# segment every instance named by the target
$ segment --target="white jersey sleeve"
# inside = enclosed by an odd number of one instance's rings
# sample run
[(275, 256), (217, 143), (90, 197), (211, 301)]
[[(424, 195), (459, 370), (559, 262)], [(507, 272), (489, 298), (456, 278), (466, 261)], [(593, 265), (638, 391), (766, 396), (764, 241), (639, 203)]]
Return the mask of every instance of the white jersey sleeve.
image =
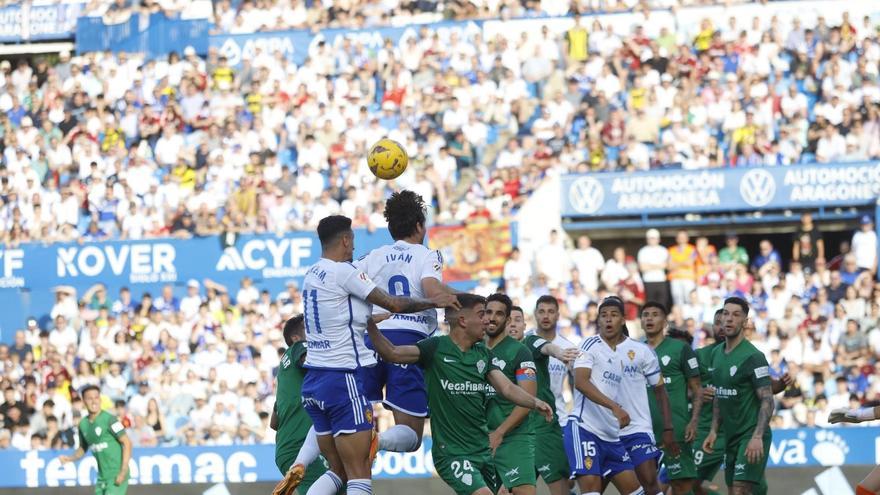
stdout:
[(648, 390), (649, 384), (652, 388), (657, 384), (660, 377), (659, 362), (654, 351), (646, 344), (628, 338), (617, 347), (623, 361), (623, 378), (619, 403), (630, 416), (631, 423), (620, 431), (621, 437), (637, 433), (647, 433), (653, 440), (653, 427), (647, 393), (654, 393)]
[(375, 286), (368, 276), (349, 263), (332, 261), (322, 258), (308, 270), (303, 282), (303, 293), (304, 321), (308, 353), (304, 365), (308, 368), (344, 370), (351, 371), (363, 366), (370, 366), (376, 363), (375, 354), (364, 345), (364, 334), (366, 330), (366, 321), (373, 308), (365, 299)]
[[(443, 262), (439, 251), (429, 249), (421, 244), (414, 244), (403, 241), (396, 241), (395, 243), (377, 248), (356, 262), (378, 286), (388, 291), (391, 295), (418, 298), (427, 298), (422, 286), (422, 279), (429, 278), (442, 279)], [(407, 314), (394, 314), (378, 325), (383, 332), (400, 331), (413, 333), (420, 337), (430, 336), (438, 327), (437, 309), (428, 309), (417, 313)], [(373, 313), (382, 314), (389, 312), (383, 308), (376, 306)]]

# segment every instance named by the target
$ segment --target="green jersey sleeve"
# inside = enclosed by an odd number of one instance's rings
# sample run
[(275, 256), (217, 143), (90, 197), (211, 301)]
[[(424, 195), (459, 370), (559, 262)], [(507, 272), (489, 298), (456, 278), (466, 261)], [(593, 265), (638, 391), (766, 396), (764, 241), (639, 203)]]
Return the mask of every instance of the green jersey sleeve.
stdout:
[(307, 353), (307, 349), (304, 343), (299, 342), (295, 343), (291, 351), (290, 356), (292, 364), (298, 368), (302, 368), (302, 364)]
[(528, 336), (523, 342), (527, 347), (531, 353), (534, 361), (540, 361), (548, 357), (542, 352), (543, 348), (551, 343), (547, 340), (537, 336)]
[(769, 365), (763, 353), (756, 352), (748, 359), (748, 367), (751, 371), (750, 375), (751, 381), (756, 390), (762, 387), (767, 387), (771, 386), (771, 381), (769, 371)]
[(528, 381), (537, 381), (537, 370), (532, 353), (523, 345), (518, 351), (516, 357), (515, 375), (517, 382)]
[(424, 368), (429, 368), (431, 364), (439, 342), (438, 337), (430, 337), (417, 342), (416, 345), (420, 351), (418, 362), (419, 365)]
[(123, 425), (119, 419), (109, 414), (108, 421), (110, 425), (109, 431), (117, 440), (121, 437), (126, 435), (125, 429)]
[(499, 370), (503, 375), (503, 371), (496, 363), (496, 358), (493, 352), (489, 348), (484, 345), (478, 344), (479, 346), (487, 356), (487, 364), (483, 370), (478, 370), (482, 376), (484, 380), (488, 382), (488, 377), (489, 373), (493, 370)]
[(700, 376), (700, 367), (697, 355), (693, 349), (688, 345), (683, 345), (682, 347), (680, 368), (687, 379)]

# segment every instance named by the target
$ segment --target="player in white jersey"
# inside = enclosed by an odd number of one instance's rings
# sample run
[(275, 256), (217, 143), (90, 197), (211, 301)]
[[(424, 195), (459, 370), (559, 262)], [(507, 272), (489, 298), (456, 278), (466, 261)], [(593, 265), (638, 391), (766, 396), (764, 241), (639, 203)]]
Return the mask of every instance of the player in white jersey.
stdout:
[(598, 495), (603, 489), (603, 478), (609, 479), (622, 495), (643, 495), (644, 491), (640, 486), (629, 455), (619, 437), (620, 430), (630, 423), (630, 416), (619, 403), (627, 356), (620, 346), (627, 338), (623, 333), (625, 321), (623, 303), (619, 298), (605, 298), (600, 306), (597, 320), (599, 335), (586, 339), (581, 345), (581, 355), (575, 362), (575, 404), (564, 431), (564, 442), (570, 465), (572, 477), (576, 480), (583, 495)]
[(623, 377), (618, 401), (631, 418), (630, 424), (620, 430), (620, 439), (630, 456), (639, 482), (648, 495), (663, 494), (658, 478), (658, 463), (663, 453), (657, 448), (653, 430), (653, 425), (648, 396), (648, 387), (651, 387), (661, 411), (664, 426), (663, 441), (676, 456), (681, 451), (673, 436), (672, 418), (667, 394), (662, 379), (659, 362), (655, 352), (648, 345), (626, 337), (617, 347), (618, 352), (623, 358)]
[[(379, 287), (386, 288), (389, 294), (420, 298), (429, 298), (454, 292), (442, 283), (443, 260), (439, 251), (429, 249), (423, 245), (426, 234), (425, 203), (419, 195), (408, 190), (393, 193), (385, 203), (384, 215), (394, 243), (378, 248), (356, 261), (355, 265), (366, 273)], [(425, 419), (428, 415), (427, 392), (422, 368), (417, 365), (388, 363), (380, 359), (376, 366), (362, 369), (362, 378), (368, 399), (374, 402), (382, 401), (392, 411), (396, 425), (379, 434), (379, 449), (401, 452), (417, 451), (421, 442)], [(432, 308), (412, 314), (393, 314), (378, 325), (384, 336), (396, 346), (412, 345), (432, 335), (438, 328), (437, 311)], [(374, 306), (374, 314), (381, 315), (389, 312), (383, 308)], [(372, 349), (372, 343), (367, 339), (366, 345)]]
[[(551, 296), (541, 296), (536, 303), (534, 316), (536, 320), (536, 329), (528, 334), (534, 334), (563, 349), (572, 349), (578, 347), (557, 332), (557, 327), (559, 315), (558, 302)], [(555, 408), (561, 425), (565, 424), (568, 413), (568, 409), (564, 395), (565, 381), (571, 378), (570, 366), (551, 355), (548, 364), (548, 370), (550, 377), (550, 387), (555, 397)]]
[(303, 282), (303, 304), (308, 353), (304, 365), (308, 370), (302, 386), (302, 401), (313, 422), (321, 452), (331, 467), (309, 490), (309, 495), (332, 495), (347, 481), (347, 495), (371, 494), (371, 458), (372, 408), (364, 394), (362, 385), (356, 374), (360, 367), (376, 365), (374, 354), (363, 345), (366, 322), (371, 313), (371, 303), (397, 313), (413, 313), (427, 309), (458, 304), (452, 294), (442, 294), (430, 300), (391, 296), (351, 263), (354, 246), (354, 235), (349, 217), (330, 216), (321, 220), (317, 229), (322, 248), (321, 259), (308, 270)]

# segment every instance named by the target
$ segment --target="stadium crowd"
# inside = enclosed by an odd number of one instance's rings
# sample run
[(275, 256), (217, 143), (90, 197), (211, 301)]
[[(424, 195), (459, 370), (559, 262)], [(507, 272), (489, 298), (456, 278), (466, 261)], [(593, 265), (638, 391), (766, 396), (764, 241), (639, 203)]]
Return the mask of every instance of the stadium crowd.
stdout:
[[(785, 165), (880, 158), (880, 41), (871, 20), (844, 17), (841, 25), (782, 25), (776, 18), (705, 20), (695, 32), (667, 32), (649, 37), (639, 25), (626, 33), (584, 18), (560, 37), (548, 31), (514, 39), (451, 35), (448, 41), (425, 29), (415, 38), (371, 52), (357, 43), (318, 47), (300, 68), (275, 53), (257, 52), (238, 69), (214, 51), (201, 59), (190, 46), (164, 60), (145, 61), (136, 54), (62, 54), (57, 62), (0, 61), (0, 219), (3, 244), (190, 236), (311, 229), (327, 214), (344, 213), (362, 227), (382, 226), (382, 202), (390, 188), (411, 188), (434, 204), (437, 224), (507, 218), (547, 176), (566, 172)], [(282, 294), (265, 293), (245, 278), (239, 287), (224, 287), (208, 279), (189, 282), (184, 295), (169, 286), (159, 294), (108, 293), (102, 285), (78, 295), (71, 287), (58, 287), (48, 329), (31, 320), (10, 345), (0, 345), (1, 449), (69, 446), (84, 404), (74, 391), (89, 383), (101, 386), (108, 407), (124, 420), (136, 445), (221, 445), (273, 441), (269, 423), (283, 319), (301, 311), (302, 300), (295, 282)], [(830, 260), (818, 229), (807, 216), (792, 247), (762, 242), (760, 252), (747, 253), (731, 234), (723, 247), (679, 233), (674, 242), (649, 230), (643, 250), (599, 253), (584, 236), (570, 246), (558, 233), (529, 261), (515, 252), (504, 268), (504, 290), (528, 309), (541, 294), (554, 294), (563, 304), (562, 333), (574, 342), (592, 334), (596, 300), (613, 291), (628, 300), (630, 321), (640, 301), (660, 298), (674, 304), (671, 321), (701, 342), (711, 313), (725, 295), (746, 295), (757, 310), (752, 338), (767, 354), (775, 373), (790, 372), (798, 381), (782, 398), (775, 426), (821, 424), (830, 408), (878, 398), (880, 387), (880, 288), (875, 281), (878, 244), (868, 217), (843, 256)], [(365, 147), (387, 134), (409, 149), (414, 170), (394, 183), (377, 182), (362, 164)], [(233, 32), (240, 21), (254, 31), (276, 2), (244, 2), (256, 22), (217, 6), (218, 25)], [(273, 29), (292, 26), (316, 13), (293, 1)], [(496, 284), (485, 276), (475, 290), (493, 292)], [(362, 2), (364, 23), (376, 2)], [(436, 2), (413, 2), (414, 12)], [(513, 4), (487, 1), (490, 10)]]
[[(0, 123), (3, 168), (0, 172), (0, 219), (4, 243), (203, 236), (227, 232), (270, 232), (313, 228), (324, 215), (340, 211), (355, 219), (356, 226), (381, 226), (381, 201), (391, 187), (414, 189), (436, 206), (436, 222), (508, 218), (549, 173), (772, 165), (869, 159), (880, 157), (880, 43), (871, 19), (851, 19), (844, 12), (842, 25), (828, 26), (820, 16), (815, 26), (783, 25), (776, 19), (729, 20), (717, 26), (706, 18), (695, 32), (661, 32), (651, 39), (639, 24), (626, 33), (584, 18), (560, 37), (545, 29), (539, 34), (488, 39), (452, 32), (447, 40), (425, 28), (396, 47), (390, 41), (376, 51), (349, 40), (336, 47), (318, 44), (301, 67), (259, 48), (238, 69), (215, 50), (202, 60), (190, 46), (164, 60), (145, 60), (134, 54), (91, 53), (74, 57), (65, 52), (51, 67), (47, 60), (0, 62)], [(411, 155), (414, 171), (392, 184), (378, 182), (362, 164), (365, 148), (385, 134), (403, 143)]]

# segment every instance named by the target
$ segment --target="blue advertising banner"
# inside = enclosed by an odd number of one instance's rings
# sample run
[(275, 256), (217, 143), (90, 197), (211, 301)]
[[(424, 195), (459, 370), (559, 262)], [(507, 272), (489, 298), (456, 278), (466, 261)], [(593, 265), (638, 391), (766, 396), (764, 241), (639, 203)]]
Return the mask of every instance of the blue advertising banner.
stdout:
[[(129, 286), (135, 298), (148, 291), (155, 295), (164, 284), (171, 284), (182, 297), (188, 279), (202, 280), (208, 278), (225, 285), (232, 291), (237, 290), (241, 278), (249, 276), (258, 287), (268, 289), (274, 294), (283, 290), (288, 280), (301, 280), (307, 268), (320, 258), (320, 243), (315, 232), (291, 232), (282, 236), (266, 235), (241, 235), (232, 246), (224, 247), (220, 236), (185, 240), (165, 239), (126, 241), (113, 241), (84, 244), (29, 244), (13, 249), (0, 249), (0, 335), (0, 341), (10, 341), (15, 328), (21, 328), (29, 315), (39, 317), (51, 309), (54, 301), (50, 289), (57, 285), (70, 285), (77, 289), (79, 295), (93, 284), (100, 282), (108, 286), (108, 297), (115, 298), (120, 287)], [(371, 233), (364, 229), (355, 229), (356, 255), (365, 254), (370, 250), (392, 241), (386, 228)]]
[(84, 3), (62, 3), (47, 5), (33, 5), (29, 2), (20, 2), (0, 8), (0, 42), (12, 42), (69, 39), (73, 38), (77, 23), (77, 18), (82, 14)]
[(562, 213), (563, 217), (599, 217), (673, 213), (691, 213), (862, 205), (871, 203), (880, 196), (880, 161), (841, 164), (799, 165), (784, 167), (733, 168), (698, 170), (666, 170), (649, 172), (577, 174), (563, 176), (561, 180)]
[(298, 65), (303, 64), (311, 49), (322, 40), (332, 47), (339, 47), (345, 38), (363, 45), (367, 50), (374, 51), (383, 46), (386, 39), (390, 39), (394, 44), (398, 44), (406, 38), (417, 35), (419, 30), (424, 27), (437, 32), (441, 39), (447, 39), (452, 32), (458, 32), (462, 37), (481, 32), (482, 21), (469, 21), (465, 22), (446, 21), (431, 24), (363, 29), (359, 30), (339, 29), (324, 29), (317, 33), (307, 30), (297, 30), (243, 34), (226, 34), (210, 35), (209, 46), (217, 49), (219, 53), (227, 58), (233, 67), (238, 67), (243, 59), (253, 59), (257, 48), (268, 55), (280, 50), (288, 60)]
[[(135, 448), (130, 465), (131, 484), (207, 483), (276, 481), (281, 478), (274, 462), (274, 445), (242, 445), (225, 447), (191, 447)], [(774, 430), (769, 456), (768, 468), (855, 465), (876, 465), (880, 450), (880, 427), (844, 427), (846, 428)], [(0, 488), (27, 487), (85, 486), (94, 484), (97, 472), (94, 456), (88, 455), (75, 464), (62, 465), (57, 457), (66, 451), (28, 451), (0, 450), (0, 465), (7, 466), (6, 474), (0, 478)], [(431, 447), (431, 438), (426, 436), (420, 449), (412, 453), (379, 452), (371, 474), (377, 479), (424, 478), (435, 476)]]
[(115, 24), (106, 24), (102, 17), (81, 17), (76, 23), (76, 52), (81, 53), (97, 51), (128, 52), (144, 53), (149, 58), (167, 57), (168, 52), (175, 50), (179, 53), (187, 46), (191, 46), (200, 54), (207, 54), (208, 33), (211, 23), (206, 20), (183, 20), (168, 18), (162, 13), (151, 14), (144, 23), (139, 15), (133, 15), (126, 21)]
[[(223, 483), (278, 481), (281, 476), (275, 464), (273, 444), (259, 445), (241, 445), (225, 447), (190, 447), (134, 448), (130, 465), (130, 484)], [(7, 466), (0, 480), (0, 488), (94, 486), (97, 474), (97, 466), (93, 455), (88, 455), (78, 462), (64, 465), (57, 457), (70, 451), (19, 451), (5, 450), (0, 452), (0, 464)], [(410, 453), (380, 452), (373, 466), (372, 474), (375, 479), (423, 478), (435, 475), (431, 451), (431, 437), (425, 437), (423, 444), (418, 451)]]

